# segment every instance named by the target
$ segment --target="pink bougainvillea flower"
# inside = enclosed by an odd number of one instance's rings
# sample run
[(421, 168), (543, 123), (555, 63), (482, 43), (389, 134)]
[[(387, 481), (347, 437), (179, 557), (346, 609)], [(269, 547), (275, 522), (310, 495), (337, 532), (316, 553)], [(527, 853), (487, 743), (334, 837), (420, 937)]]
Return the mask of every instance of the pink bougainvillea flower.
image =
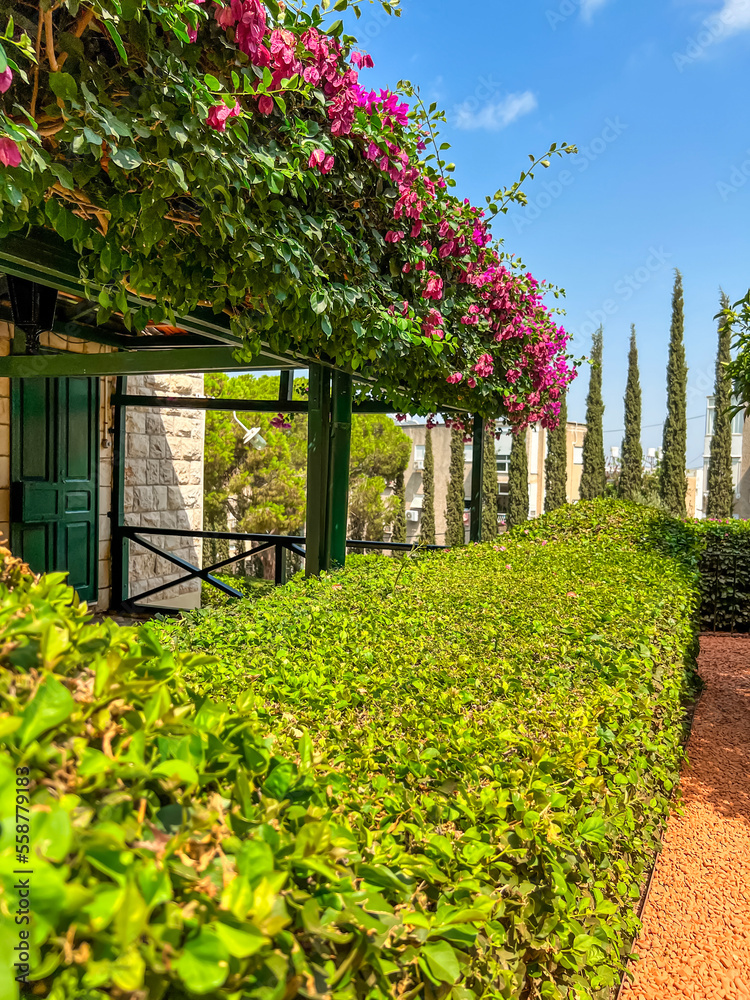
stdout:
[(463, 374), (458, 372), (454, 372), (454, 373), (447, 377), (446, 381), (450, 384), (455, 384), (460, 383), (463, 377)]
[(285, 430), (291, 429), (292, 424), (288, 422), (283, 414), (281, 412), (271, 419), (270, 425), (276, 429)]
[(488, 354), (482, 354), (472, 369), (476, 374), (483, 378), (491, 376), (494, 370), (494, 362), (492, 356)]
[(261, 114), (268, 115), (272, 114), (274, 107), (274, 99), (269, 95), (262, 95), (258, 101), (258, 109)]
[(212, 107), (209, 111), (207, 121), (209, 126), (219, 131), (225, 131), (228, 118), (239, 116), (241, 109), (239, 103), (235, 102), (234, 108), (229, 108), (223, 103)]
[(578, 596), (579, 595), (575, 592), (568, 592), (566, 596), (572, 598), (577, 598)]
[(506, 568), (507, 570), (511, 570), (512, 569), (512, 565), (510, 564), (506, 564)]
[(473, 377), (469, 377), (467, 381), (467, 385), (472, 389), (476, 388), (477, 382)]
[(0, 75), (0, 93), (5, 93), (11, 85), (13, 78), (13, 74), (11, 68), (7, 67)]
[(321, 174), (328, 174), (332, 169), (335, 163), (335, 159), (333, 154), (329, 154), (325, 159), (323, 163), (320, 168)]
[(399, 413), (395, 415), (395, 417), (396, 421), (401, 423), (407, 420), (407, 415)]
[(367, 68), (372, 68), (374, 65), (372, 57), (369, 54), (358, 51), (351, 52), (351, 62), (360, 69)]
[(438, 309), (431, 308), (422, 322), (423, 334), (428, 337), (435, 338), (440, 340), (444, 339), (445, 332), (442, 328), (444, 323), (444, 318)]
[(16, 142), (8, 137), (2, 137), (0, 140), (0, 163), (8, 167), (17, 167), (21, 165), (22, 160), (20, 150)]
[(395, 244), (401, 241), (405, 238), (405, 233), (401, 231), (390, 231), (386, 233), (385, 238), (386, 242)]
[(308, 167), (313, 170), (317, 167), (322, 167), (325, 162), (326, 156), (326, 151), (323, 149), (314, 149), (310, 154), (310, 158), (307, 162)]
[(443, 280), (434, 272), (430, 271), (423, 293), (424, 297), (429, 299), (440, 300), (443, 295)]

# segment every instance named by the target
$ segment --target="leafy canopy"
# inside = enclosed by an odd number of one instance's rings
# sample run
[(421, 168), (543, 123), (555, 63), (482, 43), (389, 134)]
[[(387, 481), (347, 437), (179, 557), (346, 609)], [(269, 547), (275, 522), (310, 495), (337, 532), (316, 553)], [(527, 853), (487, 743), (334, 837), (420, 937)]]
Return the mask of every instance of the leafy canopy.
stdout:
[[(519, 186), (545, 158), (536, 159), (513, 187), (499, 190), (482, 211), (455, 196), (445, 143), (437, 144), (436, 127), (442, 115), (405, 82), (402, 94), (369, 92), (359, 82), (359, 71), (373, 64), (339, 22), (325, 24), (326, 3), (308, 8), (304, 4), (233, 0), (223, 6), (180, 0), (92, 0), (26, 7), (6, 27), (0, 58), (0, 237), (32, 225), (53, 229), (81, 255), (81, 269), (98, 299), (100, 322), (116, 311), (136, 330), (204, 305), (227, 314), (245, 346), (240, 354), (251, 360), (262, 342), (309, 357), (324, 356), (352, 372), (363, 372), (399, 408), (428, 413), (449, 405), (492, 416), (507, 415), (516, 423), (556, 420), (561, 392), (575, 373), (566, 356), (567, 335), (541, 301), (545, 288), (492, 241), (487, 219), (524, 197)], [(361, 12), (358, 0), (337, 0), (333, 10)], [(144, 305), (131, 308), (126, 290), (136, 290)], [(548, 156), (572, 151), (555, 143)]]

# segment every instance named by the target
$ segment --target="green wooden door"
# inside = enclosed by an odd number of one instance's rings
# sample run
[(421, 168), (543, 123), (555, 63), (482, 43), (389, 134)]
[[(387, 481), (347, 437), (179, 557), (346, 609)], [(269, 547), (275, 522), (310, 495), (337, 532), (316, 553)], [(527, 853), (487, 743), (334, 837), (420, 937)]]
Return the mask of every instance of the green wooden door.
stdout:
[(98, 596), (97, 566), (98, 552), (98, 378), (41, 379), (12, 379), (11, 490), (11, 549), (36, 572), (67, 571), (70, 582), (84, 601), (95, 602)]

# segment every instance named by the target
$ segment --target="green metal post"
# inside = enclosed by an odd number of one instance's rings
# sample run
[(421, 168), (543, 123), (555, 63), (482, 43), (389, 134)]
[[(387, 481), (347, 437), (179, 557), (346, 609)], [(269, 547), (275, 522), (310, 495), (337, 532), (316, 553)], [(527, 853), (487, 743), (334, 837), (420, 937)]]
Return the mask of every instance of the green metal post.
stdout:
[[(284, 545), (275, 545), (275, 582), (277, 586), (283, 585), (287, 582), (288, 570), (288, 551)], [(280, 411), (293, 399), (294, 375), (293, 370), (282, 370), (280, 374), (279, 389), (279, 397)]]
[(285, 403), (293, 399), (294, 372), (291, 370), (284, 370), (280, 372), (279, 399), (279, 403)]
[(479, 416), (475, 414), (473, 428), (473, 440), (471, 490), (470, 537), (470, 542), (482, 542), (482, 497), (484, 447), (484, 420)]
[(306, 555), (305, 566), (306, 576), (316, 576), (328, 568), (326, 553), (326, 537), (330, 407), (330, 371), (319, 364), (311, 364), (309, 371), (308, 446), (307, 477)]
[[(116, 401), (114, 407), (113, 436), (112, 495), (110, 516), (111, 524), (111, 605), (116, 611), (122, 607), (128, 596), (129, 554), (129, 541), (122, 536), (121, 527), (124, 523), (124, 485), (126, 426), (125, 419), (125, 408)], [(118, 377), (116, 381), (116, 396), (124, 395), (127, 391), (127, 377)]]
[(328, 509), (326, 539), (328, 568), (341, 568), (345, 565), (348, 518), (349, 486), (349, 469), (351, 445), (353, 382), (351, 375), (337, 371), (333, 374), (332, 398), (331, 437), (328, 488)]

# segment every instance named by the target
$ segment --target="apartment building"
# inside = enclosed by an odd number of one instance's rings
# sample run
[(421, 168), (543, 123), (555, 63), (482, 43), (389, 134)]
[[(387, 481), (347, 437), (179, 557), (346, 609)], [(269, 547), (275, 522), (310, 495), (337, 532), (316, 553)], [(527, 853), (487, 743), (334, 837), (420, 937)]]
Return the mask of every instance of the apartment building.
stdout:
[[(414, 443), (412, 453), (405, 477), (407, 521), (407, 542), (419, 537), (424, 500), (423, 476), (427, 429), (424, 423), (414, 420), (409, 420), (400, 425)], [(450, 464), (451, 430), (441, 423), (432, 430), (432, 442), (435, 470), (435, 512), (437, 544), (444, 544), (446, 529), (446, 504)], [(544, 512), (545, 487), (544, 467), (548, 443), (548, 433), (540, 424), (526, 430), (526, 444), (529, 463), (529, 516), (535, 518)], [(582, 451), (586, 425), (581, 423), (567, 423), (568, 463), (568, 500), (578, 500), (582, 468)], [(495, 462), (498, 487), (498, 522), (504, 525), (508, 504), (508, 484), (512, 434), (508, 431), (499, 435), (495, 442)], [(464, 444), (464, 494), (467, 501), (470, 497), (473, 450), (472, 444)], [(468, 510), (464, 519), (468, 536), (469, 517)]]

